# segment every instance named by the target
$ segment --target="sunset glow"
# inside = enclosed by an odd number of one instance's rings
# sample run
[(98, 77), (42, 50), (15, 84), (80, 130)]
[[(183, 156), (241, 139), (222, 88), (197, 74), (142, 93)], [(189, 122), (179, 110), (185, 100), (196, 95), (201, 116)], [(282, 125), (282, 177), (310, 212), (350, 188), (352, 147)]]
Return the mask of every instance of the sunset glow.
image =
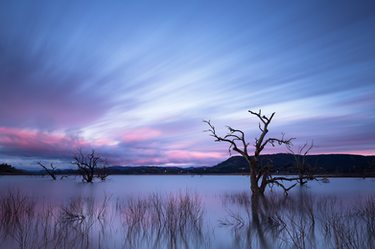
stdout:
[[(217, 143), (204, 130), (209, 127), (201, 120), (211, 120), (219, 135), (226, 135), (226, 125), (243, 130), (251, 146), (260, 133), (257, 118), (247, 112), (261, 110), (267, 117), (276, 111), (268, 136), (279, 137), (283, 131), (288, 138), (295, 137), (294, 146), (313, 141), (316, 146), (310, 154), (348, 154), (375, 155), (375, 11), (375, 3), (370, 1), (307, 1), (300, 2), (226, 1), (67, 1), (0, 1), (0, 163), (8, 163), (24, 169), (37, 167), (36, 161), (55, 162), (62, 168), (70, 167), (71, 158), (78, 148), (88, 151), (95, 149), (113, 165), (131, 166), (144, 165), (171, 166), (213, 166), (228, 158), (228, 145)], [(285, 146), (264, 149), (264, 153), (287, 153)]]

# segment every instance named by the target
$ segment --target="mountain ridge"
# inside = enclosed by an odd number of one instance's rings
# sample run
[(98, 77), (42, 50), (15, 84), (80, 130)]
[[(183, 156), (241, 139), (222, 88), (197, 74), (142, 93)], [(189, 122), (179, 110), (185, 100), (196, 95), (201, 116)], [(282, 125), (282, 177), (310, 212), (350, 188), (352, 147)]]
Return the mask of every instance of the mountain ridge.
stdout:
[[(111, 166), (107, 168), (108, 172), (112, 174), (124, 174), (128, 175), (149, 174), (234, 174), (249, 174), (250, 168), (245, 158), (241, 156), (232, 156), (216, 165), (209, 167), (205, 166), (201, 167), (190, 167), (186, 168), (161, 166)], [(368, 156), (348, 154), (320, 154), (318, 155), (306, 155), (306, 163), (316, 170), (317, 173), (326, 174), (375, 174), (375, 156)], [(274, 166), (270, 173), (292, 174), (296, 172), (294, 165), (295, 159), (292, 154), (282, 153), (277, 154), (270, 154), (260, 155), (259, 159), (260, 161), (264, 158), (268, 158), (272, 160)], [(44, 170), (29, 172), (25, 170), (18, 170), (10, 165), (5, 165), (8, 170), (10, 166), (12, 171), (5, 174), (35, 174), (42, 174), (46, 172)], [(78, 174), (77, 169), (67, 169), (65, 170), (57, 169), (55, 174)]]

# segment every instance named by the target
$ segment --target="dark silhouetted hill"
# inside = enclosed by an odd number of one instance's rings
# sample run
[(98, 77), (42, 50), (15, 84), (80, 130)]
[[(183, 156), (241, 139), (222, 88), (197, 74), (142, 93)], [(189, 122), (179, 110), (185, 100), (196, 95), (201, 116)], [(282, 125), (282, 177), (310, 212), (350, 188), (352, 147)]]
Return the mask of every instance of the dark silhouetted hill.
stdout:
[(25, 172), (21, 170), (15, 168), (10, 165), (9, 165), (5, 163), (1, 164), (0, 165), (0, 175), (14, 175), (19, 174), (17, 175), (25, 174)]
[[(110, 174), (140, 175), (145, 174), (153, 175), (160, 174), (210, 174), (248, 174), (250, 170), (249, 166), (245, 158), (241, 156), (233, 156), (213, 167), (191, 167), (187, 168), (171, 167), (143, 166), (134, 167), (128, 166), (112, 166), (107, 169)], [(318, 174), (332, 174), (343, 175), (348, 174), (362, 176), (375, 175), (375, 156), (369, 156), (342, 154), (329, 154), (327, 155), (310, 155), (306, 156), (307, 162)], [(271, 173), (288, 174), (293, 174), (297, 172), (294, 166), (295, 158), (290, 154), (281, 154), (263, 155), (260, 156), (260, 161), (264, 158), (268, 158), (272, 160), (274, 166)], [(28, 172), (16, 169), (9, 165), (3, 163), (0, 167), (0, 174), (44, 174), (44, 171)], [(74, 169), (61, 170), (57, 169), (56, 174), (60, 174), (73, 175), (78, 174), (78, 171)]]
[[(311, 167), (316, 169), (319, 173), (328, 174), (358, 174), (375, 172), (375, 156), (350, 155), (348, 154), (330, 154), (326, 155), (306, 155), (306, 161)], [(219, 173), (247, 173), (250, 169), (248, 164), (245, 158), (241, 156), (234, 156), (221, 163), (206, 170), (206, 172)], [(273, 173), (286, 173), (291, 174), (296, 172), (294, 165), (295, 160), (292, 154), (274, 154), (270, 155), (260, 155), (260, 161), (264, 158), (268, 158), (272, 159), (274, 166)]]

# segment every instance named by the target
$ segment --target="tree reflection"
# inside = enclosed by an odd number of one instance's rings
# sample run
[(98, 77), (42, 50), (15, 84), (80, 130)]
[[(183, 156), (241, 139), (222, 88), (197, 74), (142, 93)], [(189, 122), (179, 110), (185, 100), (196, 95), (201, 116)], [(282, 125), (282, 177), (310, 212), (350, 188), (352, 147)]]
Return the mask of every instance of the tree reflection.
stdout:
[(375, 218), (375, 198), (371, 196), (360, 199), (355, 203), (345, 206), (337, 197), (327, 196), (315, 197), (302, 189), (298, 194), (290, 196), (272, 193), (267, 196), (259, 196), (251, 195), (245, 192), (223, 195), (223, 202), (227, 209), (227, 216), (220, 220), (220, 225), (229, 229), (232, 233), (234, 248), (374, 248), (374, 237), (373, 222)]
[[(72, 197), (62, 203), (53, 203), (40, 202), (33, 196), (27, 195), (16, 189), (10, 189), (0, 193), (0, 248), (171, 248), (211, 248), (212, 239), (222, 239), (214, 236), (215, 226), (209, 227), (203, 203), (199, 194), (187, 191), (162, 195), (154, 192), (146, 197), (132, 197), (114, 202), (111, 195), (106, 195), (102, 201), (82, 196)], [(231, 243), (233, 248), (375, 248), (375, 196), (364, 196), (352, 203), (344, 203), (336, 196), (313, 196), (304, 190), (294, 195), (287, 195), (272, 193), (266, 196), (253, 196), (246, 192), (223, 195), (222, 200), (228, 214), (220, 220), (221, 232), (230, 230), (231, 235), (224, 239), (225, 245), (221, 245), (227, 248), (227, 242)], [(216, 241), (214, 247), (220, 246)]]

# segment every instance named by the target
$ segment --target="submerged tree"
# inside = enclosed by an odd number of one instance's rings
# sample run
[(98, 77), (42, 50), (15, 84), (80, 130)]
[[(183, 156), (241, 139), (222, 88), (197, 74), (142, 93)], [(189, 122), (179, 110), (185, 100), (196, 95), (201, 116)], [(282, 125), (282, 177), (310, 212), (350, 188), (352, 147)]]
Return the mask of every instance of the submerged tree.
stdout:
[(51, 162), (51, 170), (50, 170), (45, 166), (42, 164), (40, 163), (42, 162), (37, 162), (37, 164), (38, 164), (45, 169), (45, 171), (54, 179), (52, 180), (56, 180), (55, 172), (53, 171), (57, 168), (56, 167), (55, 168)]
[[(103, 168), (107, 168), (108, 164), (107, 160), (102, 158), (100, 154), (95, 154), (95, 150), (93, 148), (91, 153), (90, 153), (85, 156), (83, 153), (81, 148), (77, 148), (78, 152), (78, 153), (73, 156), (74, 161), (70, 162), (73, 164), (77, 166), (79, 170), (82, 177), (82, 181), (85, 182), (92, 182), (95, 176), (95, 174), (99, 172), (98, 170)], [(100, 173), (99, 177), (103, 180), (109, 175), (104, 173)]]
[(290, 144), (285, 145), (287, 148), (293, 156), (295, 160), (294, 162), (294, 166), (297, 170), (298, 174), (299, 177), (298, 182), (301, 186), (307, 183), (307, 179), (314, 179), (315, 170), (314, 169), (307, 160), (307, 155), (314, 146), (314, 142), (312, 141), (309, 147), (307, 142), (302, 146), (298, 148), (297, 153), (295, 153), (292, 149)]
[(374, 176), (375, 170), (375, 159), (373, 159), (361, 164), (356, 160), (355, 156), (351, 156), (351, 159), (355, 164), (356, 171), (360, 173), (364, 180), (366, 177), (370, 177)]
[(101, 166), (101, 167), (97, 169), (97, 177), (101, 179), (103, 181), (105, 181), (107, 178), (112, 172), (108, 167), (108, 164), (106, 163)]
[(270, 174), (270, 170), (273, 166), (273, 163), (271, 159), (264, 158), (259, 163), (259, 158), (260, 154), (267, 145), (275, 146), (276, 144), (280, 145), (284, 144), (291, 145), (291, 141), (295, 138), (285, 139), (283, 132), (281, 139), (275, 138), (266, 138), (267, 133), (269, 132), (268, 127), (274, 116), (274, 112), (269, 118), (261, 114), (261, 109), (258, 114), (249, 110), (250, 114), (257, 116), (261, 122), (259, 122), (259, 127), (261, 134), (259, 138), (255, 138), (255, 143), (254, 145), (255, 149), (253, 157), (249, 155), (248, 150), (249, 143), (245, 142), (245, 135), (243, 131), (235, 129), (227, 125), (229, 132), (223, 137), (219, 136), (216, 132), (215, 128), (210, 121), (202, 120), (209, 125), (210, 129), (204, 131), (209, 132), (216, 139), (215, 142), (228, 142), (230, 145), (228, 150), (230, 154), (234, 151), (242, 155), (247, 161), (250, 167), (250, 180), (251, 190), (254, 195), (263, 195), (267, 185), (276, 185), (283, 188), (286, 194), (290, 189), (294, 187), (297, 183), (288, 188), (283, 185), (282, 181), (292, 181), (300, 178), (274, 177)]

